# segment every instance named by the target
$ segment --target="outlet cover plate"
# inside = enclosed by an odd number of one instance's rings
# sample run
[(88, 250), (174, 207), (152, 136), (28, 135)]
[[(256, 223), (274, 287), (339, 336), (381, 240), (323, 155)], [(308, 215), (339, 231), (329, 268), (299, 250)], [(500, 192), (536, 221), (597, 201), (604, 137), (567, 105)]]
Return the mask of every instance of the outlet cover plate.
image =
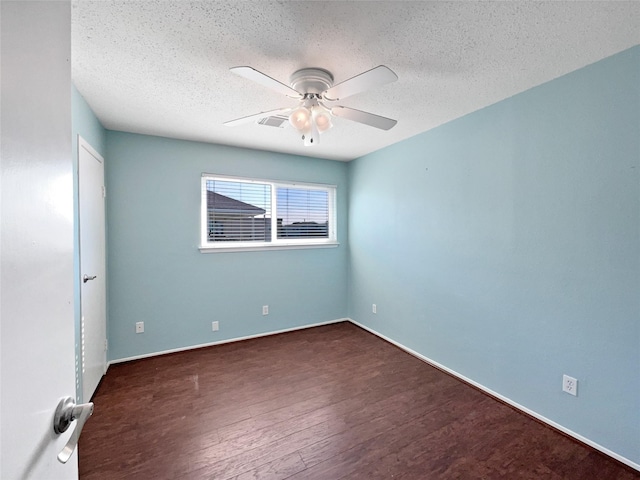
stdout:
[(262, 315), (268, 315), (269, 313), (269, 307), (268, 305), (264, 305), (262, 308)]
[(574, 378), (567, 375), (563, 375), (562, 390), (570, 395), (577, 396), (578, 380)]
[(135, 330), (137, 334), (142, 333), (144, 333), (144, 322), (136, 322), (135, 326)]
[(219, 322), (217, 321), (213, 321), (212, 324), (212, 331), (218, 331), (219, 329)]

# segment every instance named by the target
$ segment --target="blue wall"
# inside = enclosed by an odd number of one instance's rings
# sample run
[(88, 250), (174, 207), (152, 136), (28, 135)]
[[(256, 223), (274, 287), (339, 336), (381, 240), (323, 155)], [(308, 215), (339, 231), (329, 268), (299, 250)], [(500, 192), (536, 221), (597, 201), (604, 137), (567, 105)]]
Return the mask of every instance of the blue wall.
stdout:
[[(101, 156), (106, 157), (106, 131), (75, 86), (72, 86), (71, 98), (72, 104), (72, 159), (74, 176), (73, 181), (74, 201), (74, 218), (79, 219), (78, 192), (78, 135), (82, 136)], [(82, 354), (80, 345), (81, 335), (80, 281), (79, 227), (77, 220), (74, 227), (74, 310), (76, 358), (80, 358)], [(77, 401), (82, 401), (82, 377), (77, 371), (76, 396)]]
[[(640, 47), (636, 47), (398, 144), (356, 160), (349, 165), (350, 317), (435, 361), (639, 464), (640, 458)], [(578, 398), (560, 392), (563, 373), (579, 379)], [(377, 315), (372, 314), (372, 303), (377, 303)]]
[[(119, 359), (344, 318), (347, 312), (347, 163), (110, 131), (107, 136), (108, 159), (106, 169), (107, 196), (109, 312), (108, 327), (110, 359)], [(336, 248), (203, 254), (198, 251), (200, 235), (200, 184), (202, 172), (268, 179), (337, 184), (338, 241), (342, 244)], [(134, 326), (137, 321), (145, 321), (145, 334), (136, 334)], [(220, 331), (211, 332), (211, 321), (220, 321)], [(262, 316), (262, 305), (269, 305), (269, 316)]]

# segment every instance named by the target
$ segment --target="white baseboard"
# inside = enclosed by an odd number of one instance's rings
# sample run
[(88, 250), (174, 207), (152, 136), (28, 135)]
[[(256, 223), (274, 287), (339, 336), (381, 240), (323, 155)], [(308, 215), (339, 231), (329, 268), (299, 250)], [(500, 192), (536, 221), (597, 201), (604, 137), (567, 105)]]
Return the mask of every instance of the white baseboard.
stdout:
[(211, 342), (172, 349), (144, 354), (123, 358), (111, 360), (107, 363), (109, 365), (158, 356), (167, 354), (196, 349), (235, 342), (283, 333), (337, 323), (351, 320), (347, 318), (343, 318), (315, 323), (275, 331), (271, 331), (257, 334)]
[(347, 320), (361, 328), (400, 348), (408, 353), (425, 362), (469, 384), (523, 412), (581, 442), (607, 455), (636, 470), (640, 471), (640, 464), (634, 462), (565, 427), (510, 399), (498, 393), (423, 355), (384, 335), (350, 318)]

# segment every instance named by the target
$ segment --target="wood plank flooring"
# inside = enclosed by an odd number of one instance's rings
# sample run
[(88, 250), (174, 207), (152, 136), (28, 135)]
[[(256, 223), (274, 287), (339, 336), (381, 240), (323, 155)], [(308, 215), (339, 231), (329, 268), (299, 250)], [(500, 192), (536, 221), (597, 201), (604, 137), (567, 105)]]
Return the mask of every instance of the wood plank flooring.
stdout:
[(348, 322), (130, 362), (111, 366), (94, 397), (95, 411), (82, 433), (79, 449), (80, 478), (84, 480), (151, 479), (323, 479), (640, 479), (639, 473), (575, 441), (421, 361)]

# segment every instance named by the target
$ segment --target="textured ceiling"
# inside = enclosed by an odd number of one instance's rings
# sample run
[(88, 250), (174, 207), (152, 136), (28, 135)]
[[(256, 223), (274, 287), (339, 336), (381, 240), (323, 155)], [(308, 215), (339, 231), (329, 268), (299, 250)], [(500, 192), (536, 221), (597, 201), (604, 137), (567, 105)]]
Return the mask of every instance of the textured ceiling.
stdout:
[[(341, 160), (353, 159), (427, 130), (640, 43), (640, 2), (554, 2), (314, 1), (79, 1), (72, 3), (72, 73), (74, 83), (105, 127), (110, 129)], [(400, 80), (342, 100), (338, 104), (397, 119), (399, 124), (387, 132), (336, 117), (333, 128), (321, 135), (319, 146), (306, 147), (292, 126), (283, 129), (251, 123), (235, 127), (223, 126), (225, 121), (277, 108), (296, 105), (296, 101), (229, 72), (229, 67), (249, 65), (285, 83), (297, 68), (320, 67), (331, 71), (337, 83), (383, 63), (392, 69)]]

